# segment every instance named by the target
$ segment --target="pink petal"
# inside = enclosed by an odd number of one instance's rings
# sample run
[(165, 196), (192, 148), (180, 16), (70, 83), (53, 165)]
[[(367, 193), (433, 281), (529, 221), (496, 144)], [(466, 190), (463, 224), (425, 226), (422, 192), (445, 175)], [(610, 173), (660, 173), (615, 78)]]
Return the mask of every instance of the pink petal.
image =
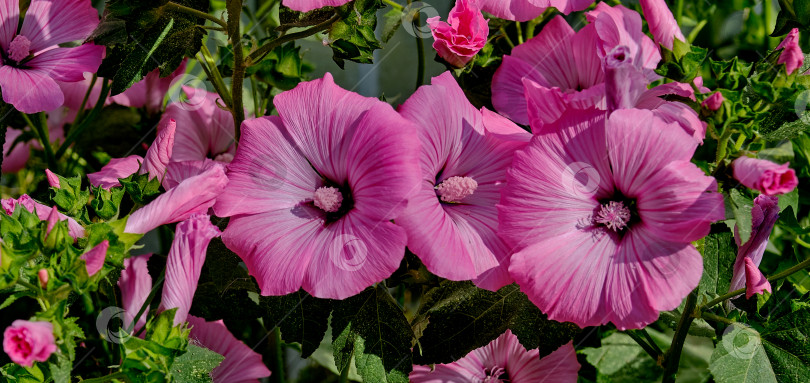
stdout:
[(783, 49), (777, 61), (778, 64), (785, 64), (787, 74), (791, 74), (803, 66), (804, 62), (804, 56), (799, 45), (799, 32), (798, 28), (793, 28), (788, 34), (782, 42), (778, 45), (776, 49)]
[(607, 121), (608, 141), (608, 150), (616, 185), (623, 194), (631, 198), (640, 198), (647, 190), (647, 180), (671, 162), (680, 160), (689, 162), (698, 144), (679, 126), (673, 123), (668, 124), (653, 115), (652, 111), (635, 109), (626, 109), (613, 112)]
[(523, 142), (524, 143), (528, 143), (532, 136), (527, 132), (505, 117), (489, 110), (484, 107), (481, 109), (483, 125), (487, 133), (502, 140)]
[[(152, 289), (152, 279), (148, 272), (147, 263), (152, 254), (131, 257), (124, 260), (124, 268), (117, 284), (121, 291), (121, 297), (124, 310), (124, 327), (129, 329), (135, 316), (145, 303)], [(135, 332), (146, 324), (146, 312), (140, 316), (134, 327)]]
[(746, 299), (750, 299), (754, 295), (761, 294), (765, 291), (772, 292), (772, 289), (770, 283), (750, 258), (746, 257), (745, 260), (746, 293)]
[(527, 98), (524, 94), (524, 79), (539, 84), (549, 84), (535, 68), (531, 64), (520, 59), (509, 55), (504, 55), (500, 66), (494, 75), (492, 82), (492, 101), (493, 105), (497, 111), (515, 122), (526, 125), (530, 123), (528, 112)]
[(701, 104), (701, 106), (709, 110), (714, 111), (719, 110), (722, 105), (724, 98), (721, 92), (716, 92), (704, 100)]
[(188, 87), (183, 87), (183, 91), (188, 95), (189, 103), (176, 102), (169, 104), (161, 117), (161, 126), (165, 126), (171, 118), (177, 122), (176, 138), (172, 153), (171, 161), (196, 161), (208, 158), (215, 159), (219, 155), (226, 153), (231, 154), (235, 153), (234, 140), (234, 124), (232, 114), (217, 107), (218, 94)]
[(62, 92), (57, 84), (46, 71), (37, 69), (21, 69), (9, 66), (0, 66), (0, 87), (5, 102), (11, 104), (19, 111), (30, 114), (45, 111), (53, 110), (61, 106), (64, 100)]
[(124, 229), (126, 233), (144, 234), (161, 225), (185, 220), (195, 213), (205, 213), (214, 204), (216, 197), (222, 193), (228, 181), (222, 166), (216, 166), (199, 175), (190, 178), (182, 182), (174, 188), (161, 195), (144, 207), (131, 214)]
[(673, 50), (674, 39), (678, 39), (686, 43), (686, 39), (682, 33), (672, 13), (664, 0), (641, 0), (641, 6), (650, 30), (657, 44), (661, 44), (669, 50)]
[(148, 113), (153, 114), (160, 112), (163, 105), (163, 101), (169, 90), (170, 86), (175, 79), (185, 73), (187, 60), (184, 60), (180, 66), (173, 72), (165, 77), (160, 77), (160, 70), (156, 69), (146, 75), (143, 79), (132, 86), (122, 93), (111, 97), (114, 103), (121, 105), (138, 108), (145, 107)]
[(46, 220), (47, 221), (46, 230), (46, 237), (47, 237), (55, 226), (59, 221), (59, 214), (57, 209), (53, 208), (51, 208), (50, 212)]
[(132, 155), (124, 158), (114, 158), (98, 172), (91, 173), (87, 175), (89, 182), (94, 186), (109, 189), (115, 187), (121, 186), (119, 179), (127, 177), (137, 172), (143, 162), (143, 158), (136, 155)]
[(89, 44), (85, 44), (78, 47), (72, 48), (55, 48), (39, 54), (26, 63), (28, 67), (41, 70), (47, 73), (52, 78), (59, 81), (72, 82), (84, 81), (84, 72), (96, 72), (102, 60), (105, 50), (104, 46)]
[(707, 124), (701, 120), (696, 112), (689, 106), (680, 102), (664, 102), (654, 109), (652, 109), (655, 116), (667, 123), (676, 123), (680, 125), (686, 133), (692, 136), (696, 143), (702, 144), (706, 131)]
[(104, 240), (89, 251), (81, 256), (80, 258), (86, 262), (86, 269), (89, 276), (92, 276), (102, 269), (108, 248), (109, 248), (109, 240)]
[(22, 134), (21, 130), (11, 128), (7, 128), (5, 142), (3, 146), (3, 152), (2, 173), (15, 173), (24, 167), (30, 156), (30, 148), (28, 144), (24, 142), (19, 143), (11, 150), (11, 146), (17, 138)]
[(214, 383), (239, 383), (258, 382), (258, 379), (270, 376), (271, 372), (263, 363), (261, 354), (256, 352), (232, 335), (222, 320), (207, 322), (203, 319), (188, 315), (187, 319), (191, 327), (190, 339), (196, 341), (202, 346), (220, 354), (225, 358), (211, 373)]
[(746, 260), (750, 260), (756, 268), (762, 261), (773, 227), (779, 216), (778, 198), (773, 196), (761, 195), (754, 198), (754, 205), (752, 208), (752, 230), (750, 238), (746, 243), (741, 245), (739, 234), (735, 226), (735, 237), (738, 247), (738, 254), (734, 266), (734, 271), (729, 291), (733, 291), (741, 288), (746, 285), (745, 272), (745, 266)]
[(32, 0), (26, 13), (20, 33), (31, 41), (31, 50), (35, 52), (60, 44), (78, 40), (84, 40), (96, 27), (99, 22), (98, 13), (89, 0), (64, 0), (60, 1)]
[(350, 1), (351, 0), (283, 0), (282, 4), (285, 6), (297, 11), (304, 12), (308, 12), (312, 10), (321, 8), (329, 6), (334, 7), (340, 6)]
[[(525, 367), (509, 365), (512, 369), (519, 370), (511, 376), (514, 382), (523, 381), (536, 381), (546, 383), (568, 383), (576, 381), (580, 367), (572, 342), (569, 342), (548, 355), (540, 359), (539, 363), (535, 363), (534, 358), (530, 359), (524, 358)], [(521, 352), (515, 346), (516, 352)]]
[(766, 195), (775, 195), (788, 193), (794, 189), (799, 183), (794, 170), (789, 168), (789, 163), (780, 165), (766, 160), (757, 159), (746, 157), (741, 157), (733, 162), (734, 178), (747, 187), (761, 192)]
[[(656, 68), (661, 56), (658, 48), (649, 37), (643, 34), (640, 14), (621, 5), (611, 7), (605, 3), (598, 3), (595, 9), (586, 13), (588, 20), (593, 23), (598, 34), (599, 56), (604, 57), (616, 47), (623, 46), (628, 47), (635, 66), (651, 70)], [(655, 76), (653, 72), (649, 76)]]
[(46, 168), (45, 171), (46, 177), (50, 187), (59, 188), (60, 188), (60, 182), (58, 176)]
[(161, 310), (177, 308), (174, 320), (175, 325), (185, 322), (197, 287), (202, 267), (206, 257), (207, 248), (211, 240), (221, 234), (218, 228), (210, 222), (210, 215), (199, 213), (193, 215), (186, 220), (178, 224), (175, 231), (175, 236), (168, 256), (166, 268), (166, 275), (161, 302)]
[(184, 180), (201, 174), (215, 166), (222, 166), (220, 163), (206, 158), (205, 160), (195, 161), (170, 162), (167, 167), (165, 176), (162, 184), (166, 190), (172, 189)]
[[(18, 202), (24, 205), (28, 210), (37, 214), (40, 220), (48, 220), (50, 215), (55, 211), (60, 221), (68, 220), (68, 233), (72, 238), (76, 239), (84, 237), (85, 233), (84, 229), (76, 220), (57, 211), (56, 207), (50, 207), (32, 200), (27, 195), (23, 195), (18, 199), (23, 201), (23, 197), (27, 198), (30, 202)], [(27, 205), (30, 203), (32, 206)]]
[(533, 2), (526, 0), (479, 0), (479, 4), (482, 10), (499, 18), (518, 21), (526, 21), (531, 20), (537, 17), (543, 12), (545, 7), (541, 7), (533, 4)]
[(144, 158), (143, 166), (140, 168), (139, 173), (144, 174), (148, 173), (151, 178), (163, 179), (172, 154), (172, 151), (175, 141), (176, 121), (170, 118), (168, 122), (165, 126), (160, 126), (155, 140), (148, 150)]
[(12, 41), (16, 34), (19, 21), (19, 0), (8, 0), (0, 2), (0, 48), (4, 53), (8, 50), (10, 42)]

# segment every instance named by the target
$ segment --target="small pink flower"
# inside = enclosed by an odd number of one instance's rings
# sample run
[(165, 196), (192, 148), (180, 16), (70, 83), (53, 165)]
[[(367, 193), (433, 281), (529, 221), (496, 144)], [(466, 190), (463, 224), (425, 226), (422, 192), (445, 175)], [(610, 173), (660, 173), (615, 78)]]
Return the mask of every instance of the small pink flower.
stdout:
[(85, 261), (87, 274), (90, 276), (92, 276), (102, 269), (106, 256), (107, 251), (109, 248), (109, 241), (105, 239), (86, 253), (81, 256), (80, 258)]
[(438, 16), (427, 20), (435, 41), (433, 47), (446, 62), (455, 67), (462, 68), (485, 46), (489, 29), (486, 20), (477, 5), (476, 0), (458, 0), (448, 16), (448, 22), (440, 21)]
[(793, 28), (781, 43), (777, 46), (777, 50), (782, 49), (782, 52), (777, 61), (778, 64), (785, 64), (787, 74), (791, 74), (800, 68), (804, 63), (804, 56), (799, 45), (799, 31), (797, 28)]
[(754, 204), (752, 208), (752, 227), (751, 236), (747, 242), (742, 245), (736, 226), (735, 230), (735, 238), (738, 248), (738, 252), (733, 271), (733, 275), (730, 285), (729, 291), (734, 291), (746, 286), (746, 299), (765, 290), (771, 291), (771, 286), (763, 274), (759, 271), (758, 267), (762, 260), (768, 243), (769, 238), (775, 223), (779, 217), (778, 198), (774, 196), (760, 195), (754, 199)]
[(49, 275), (47, 269), (40, 269), (37, 274), (40, 284), (40, 285), (44, 290), (47, 286), (47, 283), (49, 279)]
[(732, 163), (734, 178), (747, 187), (759, 191), (764, 194), (770, 196), (788, 193), (794, 189), (799, 183), (794, 170), (789, 168), (789, 163), (781, 165), (765, 160), (757, 159), (746, 157), (740, 157)]
[(724, 98), (721, 92), (716, 92), (704, 100), (701, 104), (703, 107), (713, 111), (720, 109), (724, 100)]
[(308, 12), (312, 10), (321, 8), (329, 6), (334, 7), (340, 6), (349, 2), (351, 0), (283, 0), (282, 4), (287, 7), (294, 10), (302, 12)]
[(53, 327), (52, 323), (39, 321), (34, 322), (22, 320), (16, 320), (4, 331), (3, 348), (13, 362), (26, 367), (31, 367), (34, 361), (43, 362), (47, 361), (51, 354), (57, 350), (53, 333)]
[(765, 291), (772, 292), (772, 288), (769, 282), (759, 269), (757, 265), (753, 262), (751, 258), (745, 257), (745, 264), (746, 288), (746, 300), (757, 294), (761, 294)]
[(409, 377), (412, 383), (438, 383), (473, 382), (492, 383), (501, 382), (524, 383), (576, 383), (580, 366), (577, 360), (576, 353), (572, 343), (568, 343), (543, 358), (539, 358), (539, 351), (536, 349), (528, 351), (520, 344), (517, 337), (508, 329), (504, 334), (485, 346), (472, 351), (461, 359), (449, 364), (437, 364), (432, 367), (415, 365)]
[(48, 169), (45, 169), (45, 172), (47, 180), (50, 186), (54, 188), (60, 188), (60, 182), (58, 176), (52, 172)]
[(664, 0), (641, 0), (641, 6), (647, 23), (656, 43), (662, 45), (672, 51), (674, 43), (674, 38), (686, 43), (686, 39), (682, 33), (672, 13)]
[(86, 44), (76, 47), (59, 47), (59, 44), (85, 39), (95, 28), (98, 23), (98, 14), (89, 0), (71, 0), (57, 1), (33, 0), (28, 7), (19, 32), (17, 32), (19, 17), (19, 0), (4, 0), (0, 6), (0, 48), (5, 58), (0, 65), (0, 85), (4, 101), (14, 106), (17, 110), (26, 113), (54, 110), (63, 104), (64, 96), (58, 84), (59, 81), (75, 82), (84, 80), (84, 72), (95, 72), (101, 63), (104, 47), (91, 44)]
[(711, 91), (708, 87), (704, 86), (704, 81), (702, 77), (701, 76), (697, 76), (693, 81), (693, 83), (697, 89), (699, 93), (707, 93)]

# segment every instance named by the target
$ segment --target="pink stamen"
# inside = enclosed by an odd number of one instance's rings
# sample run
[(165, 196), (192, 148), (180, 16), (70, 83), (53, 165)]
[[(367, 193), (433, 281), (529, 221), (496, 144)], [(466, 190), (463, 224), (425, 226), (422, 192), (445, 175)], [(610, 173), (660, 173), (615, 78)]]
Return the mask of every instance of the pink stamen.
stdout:
[(338, 188), (334, 187), (320, 187), (314, 192), (313, 201), (316, 206), (326, 212), (334, 213), (338, 211), (343, 200), (342, 194)]
[(440, 184), (436, 188), (438, 196), (440, 196), (441, 200), (445, 202), (458, 202), (474, 193), (478, 186), (477, 182), (471, 177), (454, 176), (445, 180)]
[(10, 59), (19, 63), (21, 61), (30, 55), (30, 49), (31, 41), (25, 37), (21, 35), (17, 35), (11, 42), (9, 45), (8, 54)]
[(631, 216), (630, 210), (624, 206), (623, 202), (617, 201), (612, 201), (607, 204), (603, 204), (595, 219), (595, 222), (600, 223), (617, 232), (627, 226)]

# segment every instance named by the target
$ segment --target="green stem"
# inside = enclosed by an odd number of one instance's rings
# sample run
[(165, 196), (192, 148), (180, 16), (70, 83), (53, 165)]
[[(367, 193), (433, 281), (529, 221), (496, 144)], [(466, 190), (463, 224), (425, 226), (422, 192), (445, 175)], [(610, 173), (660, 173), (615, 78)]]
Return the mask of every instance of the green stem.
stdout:
[[(0, 125), (0, 148), (4, 147), (6, 138), (7, 126), (5, 125)], [(6, 153), (0, 153), (0, 168), (2, 167), (3, 159)], [(0, 111), (1, 114), (3, 112), (1, 111)]]
[(342, 370), (340, 375), (339, 382), (340, 383), (348, 383), (349, 381), (349, 374), (351, 367), (351, 359), (353, 356), (353, 352), (352, 350), (352, 355), (350, 356), (349, 363), (343, 371)]
[[(810, 257), (802, 262), (792, 267), (774, 275), (766, 279), (770, 282), (774, 282), (787, 277), (794, 273), (810, 267)], [(701, 306), (701, 310), (704, 310), (738, 295), (745, 293), (745, 287), (737, 290), (727, 293)]]
[(35, 122), (26, 114), (21, 114), (30, 127), (35, 131), (44, 150), (46, 162), (49, 168), (57, 171), (57, 164), (55, 160), (53, 150), (50, 143), (47, 126), (47, 121), (43, 112), (39, 112), (37, 117), (37, 121)]
[[(134, 328), (140, 318), (147, 310), (150, 306), (156, 294), (159, 289), (157, 287), (164, 281), (165, 277), (165, 268), (161, 273), (161, 274), (158, 280), (154, 285), (151, 290), (149, 295), (146, 300), (137, 313), (133, 318), (130, 324), (127, 329), (127, 333), (132, 333), (134, 330)], [(145, 329), (145, 325), (135, 334), (136, 336)]]
[[(424, 84), (425, 68), (425, 59), (424, 44), (423, 39), (419, 37), (418, 33), (416, 37), (417, 55), (417, 65), (416, 88), (418, 88)], [(418, 12), (415, 17), (414, 23), (419, 23), (418, 17), (420, 16)]]
[(663, 355), (663, 350), (661, 350), (646, 330), (647, 329), (643, 328), (639, 330), (638, 330), (644, 337), (657, 353)]
[(404, 7), (402, 5), (395, 2), (391, 0), (383, 0), (383, 2), (391, 6), (400, 10), (404, 9)]
[(235, 144), (238, 145), (241, 131), (241, 124), (245, 118), (242, 93), (246, 68), (244, 58), (244, 49), (241, 42), (241, 37), (240, 22), (242, 7), (242, 0), (228, 0), (226, 6), (228, 14), (228, 32), (233, 48), (233, 56), (234, 62), (231, 89), (231, 95), (233, 103), (231, 110), (234, 119), (235, 137)]
[(167, 10), (171, 10), (180, 12), (184, 13), (209, 20), (227, 29), (228, 25), (222, 20), (216, 17), (205, 12), (200, 11), (186, 6), (169, 1), (165, 6)]
[(718, 164), (727, 156), (728, 143), (733, 133), (737, 131), (726, 126), (722, 135), (718, 141), (716, 156), (716, 163)]
[(102, 377), (82, 380), (78, 383), (100, 383), (111, 382), (115, 379), (130, 382), (128, 376), (123, 372), (117, 372)]
[(766, 52), (771, 49), (770, 44), (770, 34), (773, 28), (770, 25), (772, 17), (772, 0), (765, 0), (762, 2), (763, 10), (763, 17), (765, 32), (765, 36), (764, 47)]
[(705, 319), (712, 320), (712, 321), (724, 323), (730, 325), (735, 323), (735, 322), (727, 318), (722, 317), (711, 313), (706, 312), (702, 313), (701, 312), (701, 317)]
[(323, 31), (340, 19), (340, 15), (336, 14), (329, 19), (321, 23), (300, 32), (288, 34), (271, 41), (252, 52), (247, 58), (248, 66), (258, 63), (264, 55), (276, 48), (288, 42), (307, 37)]
[(70, 145), (86, 130), (99, 114), (104, 105), (104, 100), (106, 99), (110, 86), (110, 82), (106, 80), (102, 82), (102, 87), (97, 102), (92, 110), (81, 122), (71, 128), (65, 140), (57, 151), (55, 155), (56, 158), (61, 158), (67, 150)]
[(84, 115), (86, 104), (98, 78), (98, 74), (94, 74), (91, 80), (91, 82), (85, 94), (81, 103), (74, 121), (81, 121)]
[(511, 40), (506, 32), (505, 28), (502, 25), (500, 28), (500, 31), (502, 35), (506, 40), (510, 47), (514, 49), (515, 45)]
[(644, 351), (648, 353), (657, 363), (661, 361), (660, 360), (662, 354), (655, 349), (651, 344), (644, 340), (641, 336), (637, 334), (635, 330), (629, 330), (624, 332), (629, 336), (644, 349)]
[(676, 21), (679, 26), (682, 25), (682, 18), (684, 5), (684, 1), (682, 0), (678, 0), (676, 7), (676, 16), (675, 14)]
[(285, 366), (281, 335), (279, 327), (277, 326), (272, 330), (272, 334), (270, 338), (271, 344), (271, 356), (274, 361), (274, 364), (271, 376), (271, 381), (277, 383), (281, 383), (285, 382)]
[(673, 383), (675, 382), (682, 351), (690, 325), (695, 318), (694, 314), (697, 301), (697, 294), (695, 289), (688, 296), (684, 307), (683, 314), (680, 319), (670, 348), (664, 356), (664, 372), (663, 383)]
[(523, 44), (524, 42), (523, 33), (521, 25), (521, 23), (516, 21), (515, 24), (517, 32), (518, 44)]
[(223, 79), (218, 69), (211, 53), (203, 43), (200, 52), (203, 58), (197, 60), (208, 78), (210, 80), (216, 91), (228, 107), (232, 107), (232, 100), (230, 92)]

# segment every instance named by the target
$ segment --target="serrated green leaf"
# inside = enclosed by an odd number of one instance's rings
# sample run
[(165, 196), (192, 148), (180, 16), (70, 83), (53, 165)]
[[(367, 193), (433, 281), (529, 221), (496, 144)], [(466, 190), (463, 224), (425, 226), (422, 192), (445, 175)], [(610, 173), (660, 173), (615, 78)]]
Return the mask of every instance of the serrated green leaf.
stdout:
[(223, 356), (209, 349), (192, 344), (189, 344), (187, 351), (175, 359), (171, 367), (172, 375), (176, 383), (212, 383), (210, 372), (215, 368), (224, 360)]
[(413, 332), (401, 309), (382, 285), (369, 288), (357, 295), (342, 301), (334, 301), (332, 319), (334, 353), (336, 364), (341, 371), (347, 368), (353, 355), (359, 375), (367, 382), (394, 383), (407, 383), (409, 374), (412, 369), (411, 347), (413, 338)]
[(71, 379), (72, 364), (70, 360), (63, 354), (57, 354), (57, 363), (48, 363), (49, 370), (52, 378), (55, 383), (69, 383)]
[(698, 286), (698, 292), (712, 297), (728, 292), (733, 274), (733, 267), (737, 254), (737, 247), (733, 237), (732, 233), (728, 232), (722, 233), (714, 233), (709, 235), (703, 239), (702, 253), (703, 257), (704, 271)]
[(714, 378), (717, 383), (778, 383), (762, 342), (760, 335), (756, 330), (743, 325), (735, 324), (729, 328), (718, 343), (712, 356), (709, 368)]
[(117, 216), (119, 211), (119, 207), (124, 195), (124, 189), (120, 188), (113, 188), (109, 190), (100, 187), (98, 188), (92, 187), (94, 198), (90, 203), (91, 207), (94, 211), (96, 215), (105, 220), (109, 220)]
[(286, 342), (299, 342), (302, 346), (302, 357), (307, 358), (318, 348), (327, 330), (328, 320), (331, 310), (331, 302), (327, 300), (313, 297), (304, 291), (300, 289), (298, 292), (283, 296), (276, 296), (260, 297), (262, 308), (266, 310), (265, 320), (268, 326), (279, 326), (282, 337)]
[(124, 189), (130, 196), (134, 202), (143, 205), (148, 203), (159, 195), (160, 181), (157, 177), (150, 178), (150, 174), (137, 174), (137, 173), (119, 180)]
[(381, 0), (356, 0), (336, 9), (342, 18), (333, 24), (329, 31), (329, 44), (333, 51), (333, 60), (343, 69), (345, 59), (360, 63), (373, 63), (373, 51), (382, 48), (374, 33), (377, 22), (376, 11), (383, 7)]
[(798, 188), (793, 188), (795, 189), (790, 192), (779, 196), (778, 204), (780, 213), (783, 213), (788, 207), (792, 207), (792, 212), (794, 215), (794, 219), (797, 216), (795, 215), (799, 208), (799, 197)]
[(655, 364), (653, 360), (647, 356), (638, 344), (627, 335), (622, 333), (615, 333), (602, 340), (602, 346), (598, 348), (586, 348), (580, 352), (586, 355), (586, 360), (598, 370), (597, 382), (625, 382), (629, 383), (654, 381), (662, 374), (663, 370)]
[(382, 34), (381, 39), (383, 43), (387, 43), (394, 35), (399, 27), (401, 26), (402, 22), (403, 13), (402, 9), (393, 7), (392, 9), (385, 13), (384, 18), (384, 25)]

